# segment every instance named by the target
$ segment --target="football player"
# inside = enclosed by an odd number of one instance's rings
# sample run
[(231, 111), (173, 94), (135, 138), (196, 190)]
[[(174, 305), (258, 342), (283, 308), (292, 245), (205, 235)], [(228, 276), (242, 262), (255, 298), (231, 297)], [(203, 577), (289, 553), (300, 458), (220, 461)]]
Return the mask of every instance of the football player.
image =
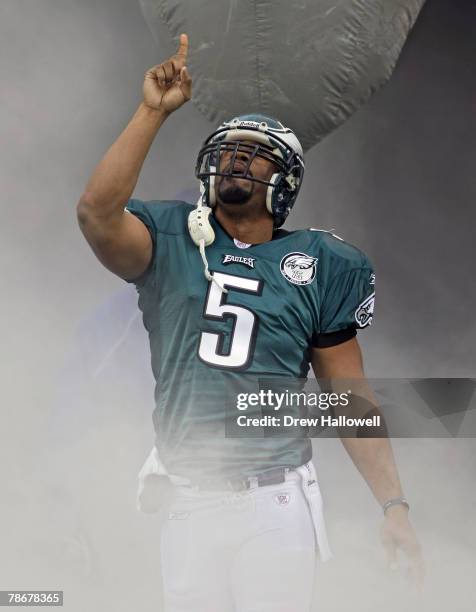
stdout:
[[(269, 435), (226, 435), (233, 393), (257, 390), (263, 378), (278, 383), (304, 379), (311, 365), (318, 379), (361, 381), (359, 395), (374, 403), (366, 383), (356, 332), (372, 323), (375, 274), (365, 254), (330, 233), (318, 230), (286, 231), (281, 227), (295, 202), (304, 176), (303, 150), (295, 134), (275, 119), (257, 114), (239, 116), (224, 123), (202, 144), (195, 171), (202, 188), (197, 206), (180, 201), (142, 201), (131, 198), (149, 148), (164, 121), (192, 97), (192, 81), (186, 65), (189, 38), (182, 33), (177, 54), (146, 72), (142, 102), (133, 118), (94, 171), (76, 209), (81, 230), (100, 261), (114, 273), (137, 287), (144, 324), (149, 334), (153, 373), (156, 380), (155, 445), (140, 474), (140, 504), (143, 511), (162, 511), (161, 548), (165, 609), (169, 611), (303, 611), (310, 610), (315, 557), (330, 558), (322, 512), (322, 501), (308, 437)], [(424, 570), (419, 545), (408, 518), (408, 508), (387, 437), (342, 437), (343, 444), (384, 510), (382, 537), (391, 563), (399, 546), (406, 552), (415, 578), (420, 581)]]

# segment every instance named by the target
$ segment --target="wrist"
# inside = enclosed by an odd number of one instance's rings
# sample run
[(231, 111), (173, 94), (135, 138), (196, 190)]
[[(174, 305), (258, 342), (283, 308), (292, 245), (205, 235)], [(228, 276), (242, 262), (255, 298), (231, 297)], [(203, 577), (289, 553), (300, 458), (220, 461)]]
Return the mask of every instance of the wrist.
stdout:
[(143, 114), (152, 119), (162, 122), (172, 113), (169, 112), (160, 107), (156, 108), (149, 105), (143, 100), (140, 105), (139, 109)]
[(406, 519), (408, 516), (409, 510), (406, 506), (401, 505), (397, 506), (393, 506), (387, 510), (384, 514), (384, 518), (401, 519)]
[(409, 504), (406, 498), (402, 496), (393, 498), (386, 501), (382, 506), (384, 516), (407, 516), (409, 511)]

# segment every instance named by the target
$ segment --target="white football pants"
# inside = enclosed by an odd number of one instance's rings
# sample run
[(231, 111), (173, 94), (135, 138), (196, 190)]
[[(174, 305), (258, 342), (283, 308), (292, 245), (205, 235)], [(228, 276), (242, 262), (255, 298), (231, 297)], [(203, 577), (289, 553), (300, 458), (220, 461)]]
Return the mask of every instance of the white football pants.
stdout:
[(227, 491), (198, 491), (195, 487), (177, 486), (178, 496), (169, 513), (161, 532), (161, 559), (165, 612), (310, 612), (317, 552), (323, 561), (331, 557), (326, 535), (322, 509), (322, 500), (313, 464), (309, 463), (293, 471), (288, 472), (284, 483), (253, 488), (239, 493)]

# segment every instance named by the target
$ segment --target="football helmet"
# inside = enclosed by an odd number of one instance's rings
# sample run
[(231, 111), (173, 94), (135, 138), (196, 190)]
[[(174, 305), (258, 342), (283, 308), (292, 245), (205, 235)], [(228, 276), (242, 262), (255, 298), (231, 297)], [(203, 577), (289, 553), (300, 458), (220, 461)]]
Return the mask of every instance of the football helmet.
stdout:
[[(261, 114), (240, 115), (220, 125), (218, 129), (205, 140), (198, 155), (195, 173), (201, 184), (203, 205), (213, 207), (216, 203), (215, 176), (224, 176), (242, 178), (268, 185), (266, 201), (268, 211), (273, 215), (275, 228), (282, 225), (293, 206), (302, 183), (305, 168), (302, 147), (294, 132), (275, 119)], [(269, 181), (255, 178), (250, 172), (250, 167), (255, 157), (261, 157), (276, 164), (277, 169)], [(248, 156), (247, 166), (242, 171), (233, 171), (238, 151), (245, 151)], [(232, 152), (231, 162), (227, 171), (219, 172), (219, 160), (224, 151)]]

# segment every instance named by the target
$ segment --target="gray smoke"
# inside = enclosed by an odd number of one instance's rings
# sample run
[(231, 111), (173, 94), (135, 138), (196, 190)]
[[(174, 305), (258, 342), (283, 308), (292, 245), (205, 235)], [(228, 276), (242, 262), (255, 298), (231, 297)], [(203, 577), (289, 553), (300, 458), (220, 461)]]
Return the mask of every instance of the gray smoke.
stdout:
[[(2, 405), (0, 435), (0, 589), (65, 589), (65, 610), (160, 610), (159, 532), (155, 518), (138, 515), (135, 509), (135, 477), (152, 444), (152, 392), (145, 335), (134, 309), (134, 290), (99, 266), (76, 226), (75, 205), (94, 166), (125, 125), (140, 101), (143, 71), (162, 60), (134, 0), (3, 0), (0, 6), (0, 64), (2, 112), (0, 116), (0, 165), (2, 210), (0, 263), (3, 275), (1, 357)], [(307, 173), (299, 199), (286, 227), (334, 228), (336, 233), (365, 250), (376, 265), (378, 299), (374, 326), (361, 337), (369, 377), (474, 377), (476, 356), (474, 204), (475, 100), (476, 8), (470, 1), (431, 0), (424, 8), (390, 84), (341, 128), (307, 155)], [(327, 504), (327, 519), (336, 559), (317, 570), (315, 610), (446, 610), (471, 611), (476, 603), (471, 581), (475, 556), (475, 441), (449, 440), (396, 440), (394, 445), (404, 487), (412, 505), (412, 518), (426, 553), (429, 576), (424, 594), (417, 596), (405, 588), (401, 574), (387, 575), (378, 538), (380, 511), (337, 439), (316, 443), (316, 460)], [(165, 124), (145, 164), (135, 196), (144, 199), (171, 198), (196, 188), (193, 170), (199, 145), (212, 128), (190, 103)], [(133, 379), (118, 374), (118, 365), (135, 373)]]

